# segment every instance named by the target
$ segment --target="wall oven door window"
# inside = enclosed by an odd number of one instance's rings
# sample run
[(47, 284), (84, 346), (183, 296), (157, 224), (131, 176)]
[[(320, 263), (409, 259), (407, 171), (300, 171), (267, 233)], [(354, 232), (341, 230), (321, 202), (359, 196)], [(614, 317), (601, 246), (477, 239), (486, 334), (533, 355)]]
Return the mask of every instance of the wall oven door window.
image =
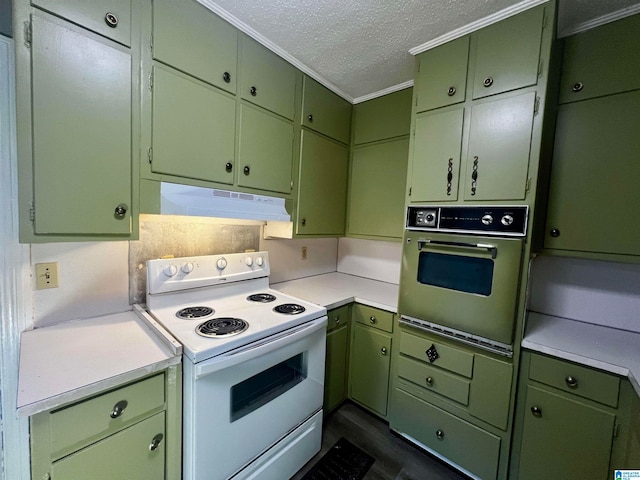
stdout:
[(523, 241), (518, 239), (420, 232), (407, 230), (404, 239), (400, 289), (399, 311), (403, 315), (419, 319), (508, 345), (512, 344)]

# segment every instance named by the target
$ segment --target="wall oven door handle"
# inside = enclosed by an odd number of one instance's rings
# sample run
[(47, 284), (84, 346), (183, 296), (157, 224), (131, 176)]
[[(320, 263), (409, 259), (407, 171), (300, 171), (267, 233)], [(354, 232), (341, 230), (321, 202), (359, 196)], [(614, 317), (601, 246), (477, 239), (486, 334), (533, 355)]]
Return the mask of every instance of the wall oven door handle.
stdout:
[(468, 248), (485, 249), (491, 254), (491, 258), (494, 259), (497, 257), (497, 248), (495, 245), (480, 243), (472, 243), (462, 242), (446, 241), (426, 239), (421, 239), (417, 241), (418, 246), (418, 250), (422, 250), (424, 245), (433, 245), (451, 247), (459, 247)]
[(260, 341), (227, 353), (196, 364), (195, 369), (195, 377), (196, 379), (252, 359), (291, 344), (322, 329), (326, 329), (327, 321), (327, 317), (325, 316), (318, 319)]

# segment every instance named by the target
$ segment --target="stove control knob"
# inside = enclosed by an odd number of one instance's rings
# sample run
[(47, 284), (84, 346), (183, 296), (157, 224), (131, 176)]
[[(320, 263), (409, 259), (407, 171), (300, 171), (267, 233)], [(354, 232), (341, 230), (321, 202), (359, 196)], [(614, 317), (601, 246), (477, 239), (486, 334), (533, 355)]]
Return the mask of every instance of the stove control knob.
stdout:
[(225, 269), (227, 265), (227, 260), (223, 257), (222, 257), (218, 259), (216, 263), (217, 268), (221, 270)]
[(491, 215), (487, 214), (488, 215), (484, 215), (481, 220), (484, 225), (489, 225), (493, 222), (493, 218)]
[(265, 264), (264, 263), (263, 257), (260, 256), (256, 258), (255, 262), (257, 266), (261, 267)]
[(176, 275), (177, 273), (177, 267), (174, 265), (169, 265), (165, 267), (164, 267), (163, 271), (164, 275), (168, 277), (172, 277)]
[(186, 275), (194, 270), (194, 264), (191, 262), (187, 262), (181, 266), (181, 269)]
[(504, 226), (508, 226), (512, 224), (514, 220), (514, 219), (512, 215), (507, 214), (502, 217), (501, 222)]
[(248, 266), (252, 266), (253, 264), (253, 258), (249, 256), (248, 255), (245, 259), (245, 264)]

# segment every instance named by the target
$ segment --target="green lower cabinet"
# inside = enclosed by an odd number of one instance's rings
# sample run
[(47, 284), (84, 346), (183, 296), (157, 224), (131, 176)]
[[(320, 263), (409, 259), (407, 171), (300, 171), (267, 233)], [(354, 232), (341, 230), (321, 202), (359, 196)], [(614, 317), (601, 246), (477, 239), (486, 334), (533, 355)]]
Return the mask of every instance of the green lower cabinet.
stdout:
[(387, 413), (387, 405), (390, 367), (391, 343), (391, 335), (371, 327), (363, 326), (354, 322), (352, 330), (349, 367), (349, 397), (380, 415), (385, 417)]
[[(348, 321), (343, 324), (343, 325), (327, 333), (326, 344), (325, 376), (324, 399), (324, 410), (325, 414), (329, 412), (342, 403), (347, 398), (347, 374), (349, 335)], [(331, 321), (331, 312), (328, 313)]]

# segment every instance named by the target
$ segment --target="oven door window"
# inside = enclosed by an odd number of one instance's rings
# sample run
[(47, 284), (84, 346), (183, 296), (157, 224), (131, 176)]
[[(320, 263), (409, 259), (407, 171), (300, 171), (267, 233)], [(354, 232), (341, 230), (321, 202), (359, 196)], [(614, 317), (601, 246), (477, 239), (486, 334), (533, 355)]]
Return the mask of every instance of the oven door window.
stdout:
[(302, 352), (247, 379), (231, 387), (231, 404), (230, 421), (233, 422), (251, 413), (289, 390), (307, 378), (307, 369), (306, 352)]
[(431, 252), (420, 252), (417, 276), (417, 281), (421, 284), (485, 296), (490, 296), (492, 289), (494, 266), (494, 259), (459, 255), (444, 254)]

